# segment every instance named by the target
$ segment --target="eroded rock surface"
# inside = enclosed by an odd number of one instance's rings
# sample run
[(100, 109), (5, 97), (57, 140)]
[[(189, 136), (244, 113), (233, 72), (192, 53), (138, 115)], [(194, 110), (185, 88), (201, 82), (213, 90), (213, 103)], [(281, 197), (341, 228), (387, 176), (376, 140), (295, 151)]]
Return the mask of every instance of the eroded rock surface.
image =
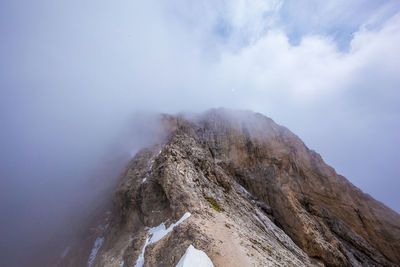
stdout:
[[(135, 266), (143, 250), (143, 266), (176, 266), (190, 244), (206, 253), (215, 266), (396, 266), (400, 264), (400, 216), (396, 213), (362, 192), (324, 163), (319, 155), (306, 147), (302, 141), (287, 129), (274, 123), (271, 119), (252, 112), (215, 109), (200, 115), (190, 117), (162, 115), (160, 121), (164, 138), (160, 144), (142, 150), (134, 157), (121, 176), (115, 193), (113, 209), (101, 219), (105, 222), (101, 229), (89, 230), (83, 233), (82, 242), (77, 242), (60, 262), (61, 266), (87, 266), (96, 239), (104, 238), (90, 266)], [(173, 229), (159, 240), (144, 247), (152, 229), (162, 224)], [(188, 211), (192, 215), (177, 225), (177, 223)]]

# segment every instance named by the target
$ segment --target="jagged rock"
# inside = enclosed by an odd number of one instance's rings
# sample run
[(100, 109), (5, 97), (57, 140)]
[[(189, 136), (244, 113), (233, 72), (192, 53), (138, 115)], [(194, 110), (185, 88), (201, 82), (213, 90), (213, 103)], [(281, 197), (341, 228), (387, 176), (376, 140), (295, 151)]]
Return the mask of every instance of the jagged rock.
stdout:
[[(175, 266), (191, 244), (206, 253), (215, 266), (397, 266), (400, 262), (400, 216), (382, 204), (362, 192), (324, 163), (319, 155), (306, 147), (302, 141), (287, 129), (274, 123), (271, 119), (252, 112), (215, 109), (193, 117), (161, 115), (160, 123), (164, 138), (162, 143), (142, 150), (134, 158), (121, 176), (115, 194), (113, 211), (109, 216), (108, 226), (99, 233), (84, 236), (81, 244), (77, 243), (61, 261), (62, 266), (86, 266), (90, 255), (89, 239), (92, 246), (98, 236), (105, 237), (91, 266), (135, 266), (143, 250), (144, 266)], [(151, 236), (150, 228), (162, 225), (175, 227), (157, 242), (150, 243), (143, 249)], [(192, 215), (179, 224), (174, 225), (188, 211)], [(77, 254), (74, 250), (87, 252), (87, 258)]]

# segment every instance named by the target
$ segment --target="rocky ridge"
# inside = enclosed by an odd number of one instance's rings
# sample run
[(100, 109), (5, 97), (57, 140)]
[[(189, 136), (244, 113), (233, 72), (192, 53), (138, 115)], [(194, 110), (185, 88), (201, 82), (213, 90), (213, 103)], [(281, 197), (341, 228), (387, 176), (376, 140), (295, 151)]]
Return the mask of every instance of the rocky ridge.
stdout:
[(288, 130), (262, 115), (248, 111), (235, 111), (224, 109), (213, 109), (203, 114), (189, 117), (181, 116), (161, 115), (160, 122), (163, 138), (161, 143), (144, 149), (137, 153), (119, 178), (112, 208), (93, 220), (92, 224), (101, 224), (81, 233), (81, 240), (69, 248), (57, 265), (65, 266), (174, 266), (178, 263), (190, 245), (205, 252), (215, 266), (398, 266), (400, 262), (400, 216), (357, 188), (327, 165), (317, 153), (308, 149), (300, 139)]

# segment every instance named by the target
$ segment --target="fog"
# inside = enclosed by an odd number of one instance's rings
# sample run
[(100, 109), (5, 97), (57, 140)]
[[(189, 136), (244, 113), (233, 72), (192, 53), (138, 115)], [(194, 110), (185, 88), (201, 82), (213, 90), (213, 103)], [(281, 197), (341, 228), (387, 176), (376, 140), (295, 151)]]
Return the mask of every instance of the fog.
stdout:
[(32, 248), (44, 245), (60, 224), (71, 218), (69, 211), (81, 206), (113, 183), (133, 152), (141, 147), (156, 141), (154, 114), (161, 112), (174, 113), (182, 111), (198, 112), (214, 107), (249, 109), (262, 113), (296, 133), (308, 146), (321, 154), (325, 161), (367, 193), (399, 212), (400, 138), (399, 112), (400, 94), (400, 6), (398, 1), (328, 1), (322, 5), (317, 1), (244, 0), (224, 1), (148, 1), (144, 3), (125, 0), (117, 1), (19, 1), (0, 2), (0, 33), (2, 37), (0, 69), (0, 218), (1, 222), (0, 265), (17, 266), (35, 252)]

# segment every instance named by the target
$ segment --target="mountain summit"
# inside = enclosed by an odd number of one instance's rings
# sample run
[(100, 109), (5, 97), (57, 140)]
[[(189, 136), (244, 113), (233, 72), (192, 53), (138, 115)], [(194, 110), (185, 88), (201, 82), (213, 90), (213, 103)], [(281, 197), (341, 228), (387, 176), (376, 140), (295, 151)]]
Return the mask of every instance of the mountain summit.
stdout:
[(212, 109), (202, 114), (189, 116), (177, 115), (160, 115), (160, 127), (163, 137), (160, 143), (143, 149), (136, 154), (119, 178), (111, 209), (104, 207), (103, 215), (94, 219), (89, 227), (81, 232), (78, 240), (64, 250), (57, 264), (63, 266), (400, 266), (400, 215), (361, 191), (324, 162), (319, 154), (307, 148), (300, 139), (286, 128), (278, 125), (263, 115), (247, 111), (235, 111), (224, 109)]

